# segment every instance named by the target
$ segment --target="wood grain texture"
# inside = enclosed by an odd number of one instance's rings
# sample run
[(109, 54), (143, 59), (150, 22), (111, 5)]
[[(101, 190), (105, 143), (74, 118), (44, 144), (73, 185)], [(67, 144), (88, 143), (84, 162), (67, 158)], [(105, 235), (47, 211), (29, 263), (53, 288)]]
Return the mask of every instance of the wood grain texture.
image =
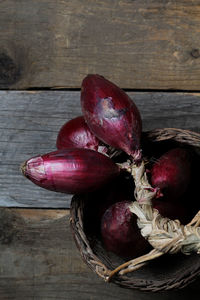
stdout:
[(23, 89), (37, 87), (60, 87), (72, 88), (79, 87), (84, 76), (89, 73), (98, 73), (107, 77), (123, 88), (150, 89), (166, 89), (199, 90), (200, 82), (199, 70), (200, 66), (200, 37), (199, 33), (200, 21), (200, 4), (198, 0), (189, 1), (185, 0), (164, 1), (160, 0), (137, 1), (125, 0), (97, 0), (93, 1), (87, 0), (60, 1), (48, 0), (9, 0), (0, 2), (0, 88)]
[[(44, 207), (65, 208), (69, 207), (71, 196), (42, 189), (34, 185), (21, 175), (19, 168), (20, 164), (27, 159), (33, 156), (56, 150), (55, 146), (57, 134), (61, 126), (67, 121), (81, 114), (80, 101), (80, 92), (52, 91), (37, 91), (33, 92), (7, 91), (1, 91), (0, 94), (0, 193), (0, 206), (25, 207)], [(156, 128), (172, 127), (195, 130), (194, 131), (200, 132), (200, 94), (172, 93), (138, 93), (128, 93), (134, 100), (141, 112), (144, 131)]]
[(182, 290), (170, 292), (152, 293), (142, 292), (121, 288), (113, 284), (106, 283), (90, 270), (83, 262), (73, 240), (69, 225), (69, 218), (67, 210), (57, 210), (57, 218), (55, 212), (53, 217), (49, 210), (44, 210), (43, 216), (35, 219), (31, 216), (37, 215), (38, 210), (4, 209), (0, 208), (0, 275), (0, 299), (11, 300), (59, 300), (63, 299), (72, 300), (103, 300), (125, 299), (150, 300), (167, 300), (174, 299), (178, 300), (197, 299), (199, 292), (199, 278), (193, 283)]

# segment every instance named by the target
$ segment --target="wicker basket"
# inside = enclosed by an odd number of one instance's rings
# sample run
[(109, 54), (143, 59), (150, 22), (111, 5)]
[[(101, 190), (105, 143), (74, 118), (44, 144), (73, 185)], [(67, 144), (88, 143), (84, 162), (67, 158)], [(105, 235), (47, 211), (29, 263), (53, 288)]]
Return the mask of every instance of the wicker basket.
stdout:
[[(137, 289), (147, 291), (154, 291), (169, 290), (177, 288), (183, 288), (195, 279), (200, 273), (200, 258), (198, 254), (185, 255), (180, 253), (171, 255), (167, 254), (151, 261), (140, 269), (125, 275), (115, 274), (111, 280), (114, 283), (126, 288)], [(88, 264), (91, 269), (101, 277), (107, 281), (107, 274), (124, 262), (122, 259), (106, 251), (103, 246), (98, 232), (95, 231), (93, 224), (90, 224), (90, 218), (86, 215), (88, 202), (90, 202), (92, 195), (88, 195), (74, 196), (71, 205), (71, 226), (75, 241), (84, 261)], [(169, 128), (165, 129), (157, 129), (149, 132), (143, 133), (143, 148), (148, 152), (150, 148), (154, 151), (157, 149), (166, 149), (176, 145), (184, 145), (184, 146), (192, 149), (196, 156), (198, 161), (197, 163), (200, 167), (199, 157), (200, 159), (200, 134), (185, 130)], [(90, 226), (87, 225), (89, 221)]]

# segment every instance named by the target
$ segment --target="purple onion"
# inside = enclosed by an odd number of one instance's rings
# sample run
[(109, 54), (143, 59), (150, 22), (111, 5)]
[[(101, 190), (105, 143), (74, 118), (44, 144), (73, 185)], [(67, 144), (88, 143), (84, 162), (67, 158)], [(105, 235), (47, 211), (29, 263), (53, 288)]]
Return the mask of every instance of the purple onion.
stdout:
[(153, 187), (160, 189), (157, 196), (161, 195), (161, 199), (168, 201), (178, 201), (180, 197), (182, 197), (187, 190), (189, 186), (191, 178), (191, 159), (190, 155), (188, 151), (182, 148), (175, 148), (170, 150), (161, 156), (158, 160), (152, 167), (150, 174), (151, 183)]
[(81, 100), (83, 115), (91, 131), (101, 140), (105, 143), (115, 148), (123, 150), (129, 155), (131, 155), (135, 160), (139, 160), (141, 158), (140, 149), (140, 140), (142, 128), (142, 123), (139, 111), (134, 103), (124, 91), (111, 82), (99, 75), (89, 75), (82, 81)]
[(137, 217), (131, 212), (129, 208), (131, 201), (122, 201), (114, 204), (109, 207), (105, 212), (102, 218), (101, 223), (101, 232), (103, 243), (106, 249), (124, 258), (128, 259), (136, 257), (142, 255), (150, 249), (150, 245), (141, 234), (139, 229), (137, 225)]
[(102, 186), (120, 173), (119, 167), (108, 157), (98, 152), (91, 150), (74, 148), (72, 149), (65, 149), (34, 157), (26, 161), (21, 168), (24, 175), (35, 184), (46, 189), (58, 192), (62, 192), (72, 194), (77, 194), (92, 191)]
[(56, 143), (57, 149), (76, 148), (82, 148), (89, 149), (105, 153), (107, 152), (107, 148), (91, 131), (85, 121), (83, 117), (84, 116), (79, 116), (65, 123), (61, 128), (58, 134)]

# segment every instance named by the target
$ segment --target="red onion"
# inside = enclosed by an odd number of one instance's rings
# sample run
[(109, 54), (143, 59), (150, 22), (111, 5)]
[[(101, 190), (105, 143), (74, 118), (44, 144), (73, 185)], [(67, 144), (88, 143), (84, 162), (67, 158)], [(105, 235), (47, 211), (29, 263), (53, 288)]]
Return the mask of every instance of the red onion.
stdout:
[(87, 149), (81, 149), (76, 148), (72, 149), (66, 149), (60, 150), (32, 158), (26, 161), (22, 167), (23, 174), (35, 184), (46, 189), (61, 192), (72, 194), (82, 193), (94, 190), (105, 184), (114, 177), (118, 175), (120, 171), (118, 166), (108, 157), (100, 153)]
[(56, 146), (57, 144), (57, 149), (76, 148), (84, 148), (93, 150), (106, 153), (107, 149), (91, 131), (85, 121), (83, 117), (84, 116), (79, 116), (65, 123), (61, 128), (58, 134), (57, 139)]
[[(190, 182), (191, 172), (191, 161), (190, 157), (189, 152), (184, 149), (180, 148), (177, 148), (170, 150), (159, 158), (159, 159), (153, 166), (151, 170), (151, 182), (152, 186), (160, 189), (160, 193), (167, 201), (171, 201), (178, 200), (186, 191), (188, 187)], [(159, 197), (159, 192), (158, 195)]]
[(102, 218), (101, 225), (101, 232), (103, 243), (106, 249), (107, 250), (112, 252), (126, 259), (134, 258), (145, 253), (150, 247), (149, 243), (143, 238), (137, 225), (137, 217), (130, 211), (129, 206), (132, 203), (128, 201), (122, 201), (114, 204), (107, 209)]
[(141, 158), (140, 149), (140, 141), (142, 126), (140, 114), (136, 106), (126, 93), (114, 84), (103, 77), (99, 75), (89, 75), (82, 81), (81, 100), (82, 109), (85, 120), (92, 132), (101, 140), (105, 143), (115, 148), (123, 150), (129, 155), (133, 156), (135, 160), (139, 160)]

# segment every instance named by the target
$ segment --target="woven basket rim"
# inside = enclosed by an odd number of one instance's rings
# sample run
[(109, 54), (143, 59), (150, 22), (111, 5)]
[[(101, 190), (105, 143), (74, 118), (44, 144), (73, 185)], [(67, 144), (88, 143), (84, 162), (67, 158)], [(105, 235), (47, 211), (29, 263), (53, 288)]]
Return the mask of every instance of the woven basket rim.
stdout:
[[(105, 279), (104, 270), (103, 264), (96, 254), (94, 254), (86, 235), (83, 229), (82, 216), (82, 205), (84, 201), (83, 197), (75, 195), (72, 199), (70, 211), (71, 217), (71, 227), (74, 239), (82, 257), (85, 262), (97, 275)], [(200, 264), (193, 264), (192, 267), (185, 272), (183, 272), (176, 278), (171, 278), (167, 280), (160, 280), (152, 282), (152, 280), (131, 279), (131, 278), (125, 275), (116, 275), (112, 280), (112, 282), (123, 287), (142, 290), (147, 291), (158, 291), (175, 289), (182, 288), (194, 281), (196, 277), (200, 274)], [(190, 145), (194, 147), (200, 148), (200, 134), (189, 130), (173, 128), (161, 128), (149, 131), (143, 132), (143, 138), (152, 140), (150, 142), (158, 142), (167, 140), (171, 140), (185, 144)], [(196, 260), (199, 260), (199, 256), (194, 254)]]

